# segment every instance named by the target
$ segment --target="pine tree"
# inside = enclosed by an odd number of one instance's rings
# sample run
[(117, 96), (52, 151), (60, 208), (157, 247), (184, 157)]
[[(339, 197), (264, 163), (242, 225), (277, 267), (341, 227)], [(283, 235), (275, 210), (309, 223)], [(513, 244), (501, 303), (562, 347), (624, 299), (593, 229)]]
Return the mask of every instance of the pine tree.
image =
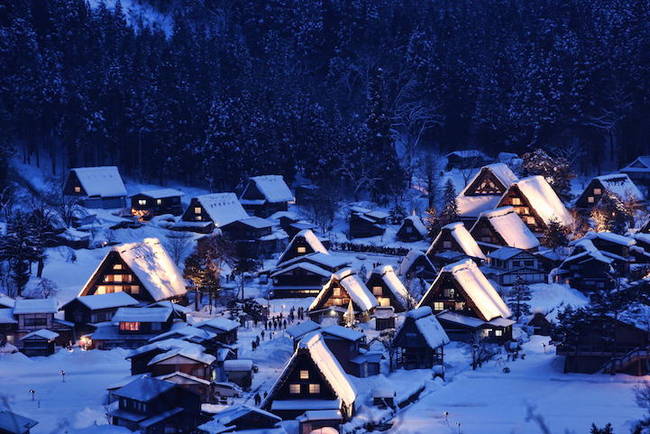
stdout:
[(542, 235), (541, 244), (554, 250), (558, 248), (567, 246), (569, 242), (568, 235), (569, 232), (567, 228), (560, 223), (556, 218), (552, 218), (549, 223), (545, 228)]
[(448, 179), (445, 185), (443, 196), (443, 207), (440, 216), (441, 223), (444, 225), (458, 221), (459, 221), (459, 217), (458, 208), (456, 200), (456, 193), (451, 179)]
[(435, 208), (428, 208), (425, 212), (423, 219), (423, 223), (427, 229), (427, 237), (431, 240), (435, 239), (435, 238), (440, 231), (441, 227), (440, 219)]
[(347, 309), (344, 315), (343, 314), (343, 319), (346, 327), (352, 327), (354, 326), (356, 321), (355, 319), (355, 315), (353, 305), (351, 300), (348, 305)]
[(524, 316), (530, 315), (531, 312), (529, 303), (532, 298), (531, 290), (521, 277), (517, 277), (514, 285), (508, 294), (507, 301), (516, 321), (518, 321)]
[(7, 231), (6, 235), (0, 237), (0, 261), (8, 261), (10, 269), (20, 297), (31, 276), (31, 263), (43, 260), (43, 253), (44, 247), (34, 230), (33, 226), (29, 221), (29, 215), (22, 212), (16, 212), (10, 219), (7, 225)]
[(602, 196), (600, 201), (591, 211), (590, 216), (593, 221), (594, 229), (598, 232), (613, 232), (619, 234), (625, 234), (628, 227), (634, 223), (633, 215), (630, 215), (627, 208), (621, 200), (615, 195), (606, 193)]
[(592, 424), (589, 434), (614, 434), (614, 431), (612, 426), (611, 423), (607, 423), (603, 428), (599, 428), (594, 424)]

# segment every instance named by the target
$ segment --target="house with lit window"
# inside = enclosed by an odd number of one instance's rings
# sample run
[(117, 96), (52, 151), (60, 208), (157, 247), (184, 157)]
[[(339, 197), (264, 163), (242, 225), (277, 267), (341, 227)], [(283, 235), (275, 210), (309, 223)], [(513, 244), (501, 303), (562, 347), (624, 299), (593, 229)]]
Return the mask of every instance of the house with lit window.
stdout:
[(615, 288), (616, 283), (615, 258), (607, 255), (595, 246), (592, 240), (583, 238), (573, 243), (573, 249), (570, 256), (564, 259), (556, 271), (555, 276), (556, 281), (566, 284), (582, 291), (590, 291)]
[(278, 265), (291, 260), (297, 257), (309, 255), (315, 253), (330, 254), (318, 237), (314, 234), (312, 230), (307, 229), (300, 232), (294, 236), (284, 251), (280, 256), (277, 262)]
[(497, 291), (481, 271), (474, 261), (467, 259), (444, 267), (436, 279), (421, 299), (417, 307), (429, 306), (446, 332), (450, 339), (472, 342), (478, 339), (499, 342), (503, 342), (512, 339), (512, 326), (515, 321), (510, 320), (511, 312)]
[(540, 242), (527, 225), (522, 220), (512, 207), (502, 207), (493, 210), (482, 212), (470, 230), (470, 234), (477, 242), (483, 251), (487, 253), (503, 247), (511, 247), (526, 250), (535, 250), (540, 246)]
[(281, 229), (274, 229), (272, 222), (266, 219), (255, 216), (252, 216), (229, 223), (221, 227), (221, 231), (224, 237), (234, 245), (237, 255), (241, 257), (254, 258), (270, 257), (284, 248), (287, 243), (288, 235)]
[(627, 174), (621, 173), (612, 174), (595, 177), (591, 180), (579, 197), (575, 201), (576, 208), (589, 209), (597, 206), (605, 195), (609, 195), (614, 196), (623, 202), (631, 202), (640, 203), (645, 200), (644, 196)]
[(422, 240), (426, 238), (428, 231), (421, 218), (415, 215), (412, 215), (405, 218), (402, 222), (396, 234), (397, 240), (404, 242), (413, 242)]
[(328, 317), (335, 318), (342, 322), (344, 315), (351, 305), (356, 319), (363, 322), (369, 321), (372, 312), (379, 304), (376, 298), (368, 288), (365, 283), (357, 273), (351, 268), (345, 268), (331, 275), (330, 279), (323, 287), (318, 295), (309, 307), (308, 312), (309, 317), (314, 321), (319, 322), (323, 319)]
[(459, 215), (462, 221), (471, 226), (482, 212), (496, 208), (500, 200), (503, 195), (513, 183), (517, 181), (517, 177), (507, 165), (503, 163), (494, 163), (482, 167), (467, 184), (463, 190), (458, 194), (456, 199)]
[(368, 348), (366, 341), (365, 335), (359, 331), (338, 325), (332, 325), (319, 330), (327, 346), (346, 373), (361, 378), (380, 374), (380, 364), (382, 357), (382, 352), (372, 351)]
[(60, 308), (64, 313), (65, 320), (75, 324), (76, 331), (81, 334), (90, 332), (93, 328), (91, 324), (110, 321), (117, 310), (121, 307), (131, 307), (136, 306), (140, 303), (126, 292), (117, 292), (115, 293), (77, 297), (64, 305)]
[(113, 166), (103, 166), (99, 167), (92, 167), (74, 168), (70, 169), (65, 181), (63, 191), (65, 197), (77, 200), (83, 206), (87, 208), (101, 208), (106, 209), (127, 207), (126, 200), (127, 194), (126, 189), (117, 167)]
[(412, 298), (407, 289), (395, 272), (391, 265), (383, 265), (374, 269), (366, 281), (366, 287), (369, 288), (381, 307), (393, 307), (395, 312), (403, 312), (407, 310), (417, 302)]
[(109, 251), (79, 293), (79, 297), (121, 292), (125, 292), (138, 301), (150, 303), (165, 300), (182, 300), (187, 292), (182, 274), (160, 241), (155, 238), (146, 238), (141, 242), (129, 243), (115, 246)]
[(150, 434), (168, 432), (190, 432), (200, 424), (201, 401), (199, 396), (175, 383), (148, 377), (141, 377), (112, 392), (113, 396), (117, 398), (118, 406), (108, 412), (108, 416), (112, 425), (123, 426), (130, 430)]
[(249, 217), (234, 193), (228, 192), (223, 193), (214, 193), (193, 197), (178, 222), (174, 224), (173, 229), (189, 231), (201, 233), (210, 233), (216, 228), (218, 229), (237, 220), (245, 219)]
[(251, 177), (245, 187), (240, 197), (240, 201), (246, 210), (259, 217), (267, 217), (276, 212), (288, 210), (288, 205), (295, 201), (293, 194), (281, 175), (264, 175)]
[(392, 344), (394, 350), (392, 366), (405, 369), (431, 369), (434, 365), (444, 365), (444, 345), (449, 344), (449, 338), (429, 306), (424, 306), (410, 311), (406, 314), (404, 322), (395, 335)]
[(233, 344), (237, 341), (239, 322), (222, 317), (217, 317), (195, 324), (194, 326), (199, 329), (208, 331), (217, 335), (217, 340), (222, 343), (227, 344)]
[(173, 323), (172, 309), (158, 307), (142, 308), (122, 307), (117, 310), (110, 322), (96, 324), (96, 330), (82, 340), (90, 341), (90, 345), (97, 349), (110, 349), (118, 347), (127, 348), (136, 348), (148, 343), (150, 339), (159, 334), (170, 330)]
[(278, 378), (270, 389), (266, 397), (261, 404), (261, 408), (271, 412), (285, 420), (292, 420), (309, 410), (329, 410), (340, 411), (344, 420), (349, 420), (354, 414), (357, 394), (355, 389), (341, 365), (328, 347), (321, 334), (315, 334), (302, 340)]
[(175, 189), (166, 188), (160, 189), (144, 191), (131, 196), (131, 213), (135, 216), (147, 220), (159, 215), (170, 214), (176, 216), (182, 214), (183, 210), (181, 199), (184, 193)]
[(533, 233), (538, 234), (542, 233), (547, 226), (554, 220), (565, 226), (570, 227), (573, 223), (573, 218), (561, 200), (543, 176), (536, 175), (521, 179), (511, 184), (507, 191), (501, 198), (496, 207), (500, 207), (511, 206)]
[(428, 249), (426, 255), (433, 264), (442, 265), (469, 257), (479, 262), (483, 262), (487, 259), (480, 247), (462, 222), (455, 222), (442, 227), (440, 231)]

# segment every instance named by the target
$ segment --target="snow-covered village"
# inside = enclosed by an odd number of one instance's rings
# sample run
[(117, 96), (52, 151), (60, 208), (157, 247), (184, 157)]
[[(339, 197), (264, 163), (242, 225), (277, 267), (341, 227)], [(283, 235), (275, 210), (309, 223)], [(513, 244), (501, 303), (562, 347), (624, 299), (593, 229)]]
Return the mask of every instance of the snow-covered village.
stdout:
[(13, 0), (0, 3), (0, 433), (357, 434), (375, 432), (414, 434), (649, 434), (650, 425), (650, 7), (646, 1), (525, 0), (355, 0)]

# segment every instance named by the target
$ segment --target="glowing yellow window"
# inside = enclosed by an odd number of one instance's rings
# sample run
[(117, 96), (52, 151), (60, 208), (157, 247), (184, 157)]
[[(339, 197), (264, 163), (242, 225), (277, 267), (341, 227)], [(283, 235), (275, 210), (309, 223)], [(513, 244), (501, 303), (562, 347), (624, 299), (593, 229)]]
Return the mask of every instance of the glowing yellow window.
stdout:
[(76, 193), (80, 193), (81, 192), (81, 188), (80, 186), (76, 186), (75, 185), (74, 190)]
[(300, 384), (290, 384), (289, 388), (289, 392), (292, 394), (300, 394)]
[(195, 207), (194, 209), (194, 213), (197, 214), (201, 214), (201, 207)]
[(297, 252), (300, 253), (306, 253), (306, 247), (302, 246), (298, 246), (297, 248)]
[(514, 198), (512, 198), (512, 205), (521, 205), (522, 203), (520, 198), (516, 197)]
[(316, 394), (320, 393), (320, 384), (309, 384), (309, 393), (312, 394)]
[(300, 370), (300, 379), (309, 379), (309, 372), (306, 370)]
[(146, 199), (139, 199), (138, 202), (139, 205), (146, 205), (147, 203)]
[(123, 268), (122, 264), (114, 264), (113, 266), (113, 270), (122, 270)]

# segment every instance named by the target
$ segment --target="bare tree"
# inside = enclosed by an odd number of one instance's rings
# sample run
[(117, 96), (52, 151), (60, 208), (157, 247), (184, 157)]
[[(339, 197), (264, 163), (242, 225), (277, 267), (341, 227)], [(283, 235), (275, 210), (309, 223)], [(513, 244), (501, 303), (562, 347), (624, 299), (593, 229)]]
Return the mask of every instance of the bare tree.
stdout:
[(165, 246), (167, 249), (171, 257), (177, 265), (180, 265), (182, 261), (190, 249), (191, 245), (191, 235), (186, 232), (169, 232), (166, 236)]

